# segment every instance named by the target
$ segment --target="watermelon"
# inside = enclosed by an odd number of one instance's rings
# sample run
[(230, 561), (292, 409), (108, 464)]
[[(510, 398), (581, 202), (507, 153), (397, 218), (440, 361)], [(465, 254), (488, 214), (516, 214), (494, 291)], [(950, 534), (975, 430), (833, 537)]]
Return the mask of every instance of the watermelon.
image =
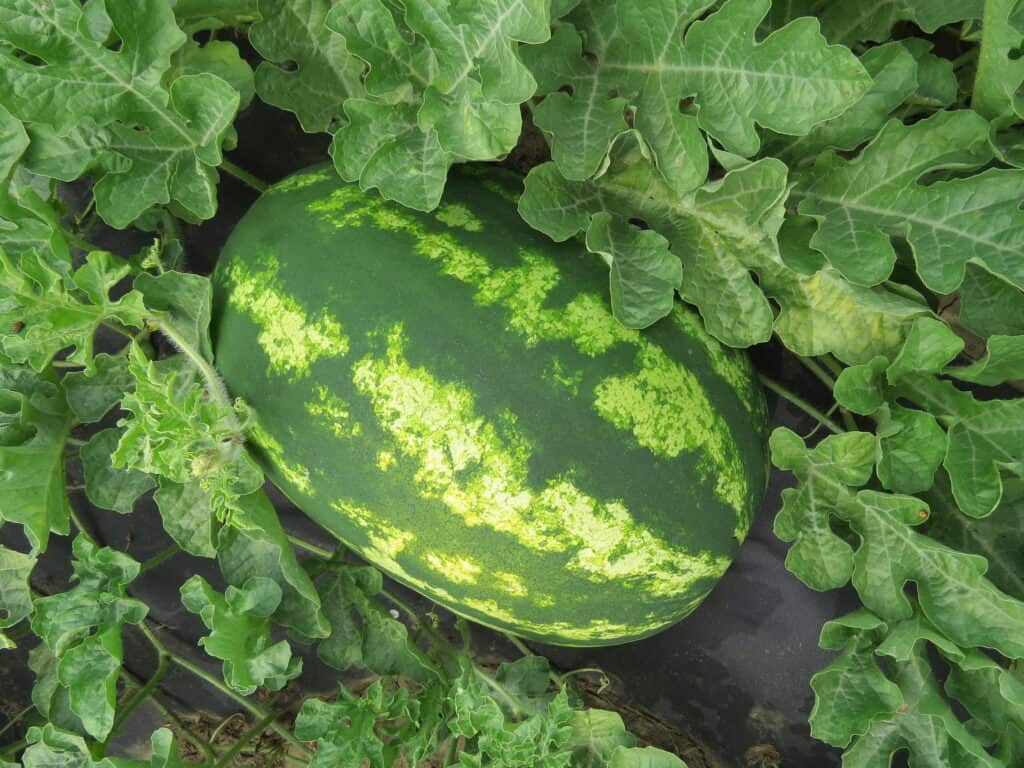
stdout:
[(613, 318), (607, 297), (608, 268), (576, 241), (558, 245), (530, 229), (516, 213), (517, 180), (490, 169), (453, 172), (442, 205), (430, 213), (416, 212), (339, 181), (330, 166), (310, 168), (275, 185), (258, 200), (230, 236), (215, 272), (215, 361), (229, 388), (253, 409), (252, 446), (270, 478), (299, 508), (396, 580), (473, 621), (545, 643), (584, 646), (616, 644), (651, 635), (694, 610), (725, 571), (751, 524), (766, 484), (766, 426), (763, 396), (745, 354), (723, 347), (706, 333), (699, 317), (679, 303), (666, 319), (643, 331), (626, 329)]

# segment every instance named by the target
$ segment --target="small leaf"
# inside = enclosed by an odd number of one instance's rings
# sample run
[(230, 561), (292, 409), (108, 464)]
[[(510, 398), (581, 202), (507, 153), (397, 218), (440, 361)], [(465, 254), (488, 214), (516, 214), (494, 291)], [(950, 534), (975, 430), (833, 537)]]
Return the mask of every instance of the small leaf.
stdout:
[(573, 768), (604, 768), (612, 752), (619, 747), (632, 747), (636, 745), (636, 738), (627, 731), (620, 715), (612, 710), (588, 709), (575, 711), (570, 722), (572, 734), (567, 747), (573, 752)]
[(890, 383), (895, 383), (905, 377), (915, 374), (930, 374), (939, 372), (950, 362), (958, 356), (965, 346), (963, 340), (953, 332), (945, 322), (929, 317), (920, 317), (915, 320), (905, 340), (904, 344), (886, 372), (886, 377)]
[(686, 764), (677, 756), (654, 747), (629, 747), (619, 746), (611, 754), (608, 764), (608, 768), (686, 768)]
[(0, 546), (0, 629), (14, 626), (31, 614), (32, 608), (32, 596), (29, 578), (37, 560), (35, 556)]
[(110, 355), (102, 352), (93, 358), (95, 370), (91, 374), (85, 371), (71, 371), (61, 379), (68, 405), (75, 416), (81, 423), (93, 423), (102, 420), (107, 413), (118, 405), (125, 394), (134, 388), (134, 379), (129, 370), (125, 355)]
[(890, 361), (884, 356), (876, 356), (866, 363), (844, 368), (836, 380), (834, 394), (837, 402), (851, 412), (863, 415), (874, 414), (885, 402), (884, 375)]
[(169, 323), (191, 348), (198, 350), (206, 360), (212, 361), (213, 355), (209, 332), (212, 298), (212, 288), (209, 278), (194, 274), (174, 271), (166, 271), (157, 276), (143, 273), (136, 278), (134, 286), (142, 295), (145, 305), (165, 323)]
[(269, 619), (281, 601), (281, 590), (273, 580), (261, 577), (248, 578), (241, 588), (229, 586), (223, 596), (218, 593), (199, 575), (194, 575), (181, 586), (182, 603), (190, 611), (199, 615), (211, 633), (199, 641), (208, 654), (223, 661), (223, 677), (230, 688), (244, 695), (250, 695), (261, 685), (277, 691), (302, 672), (302, 660), (292, 657), (290, 646), (286, 640), (271, 644), (269, 629)]
[(117, 446), (122, 432), (116, 429), (106, 429), (97, 433), (81, 448), (80, 455), (84, 471), (86, 495), (92, 503), (101, 508), (115, 511), (124, 514), (131, 514), (137, 499), (150, 490), (156, 487), (156, 482), (152, 476), (136, 470), (117, 469), (112, 466), (111, 457)]
[(987, 386), (995, 386), (1009, 380), (1024, 379), (1024, 335), (1019, 336), (993, 336), (988, 339), (986, 352), (983, 358), (968, 366), (947, 368), (945, 372), (961, 380)]
[(999, 503), (1003, 492), (1002, 471), (1009, 470), (1020, 476), (1024, 473), (1024, 399), (990, 401), (979, 403), (977, 412), (960, 419), (949, 430), (949, 441), (943, 464), (950, 476), (954, 496), (965, 514), (981, 517), (991, 513)]
[(913, 410), (894, 405), (883, 410), (878, 418), (879, 456), (876, 472), (883, 487), (894, 492), (910, 494), (923, 492), (932, 487), (935, 473), (946, 454), (946, 436), (933, 415), (925, 411)]
[(682, 278), (682, 267), (678, 258), (669, 251), (669, 242), (655, 231), (641, 230), (604, 212), (594, 215), (587, 230), (586, 243), (588, 250), (603, 257), (610, 267), (610, 289), (612, 309), (618, 319), (628, 328), (646, 328), (669, 313), (674, 302), (675, 290), (679, 288)]
[(125, 587), (139, 574), (139, 564), (128, 556), (108, 548), (98, 548), (81, 534), (73, 542), (75, 583), (68, 591), (35, 599), (31, 628), (44, 642), (57, 663), (57, 680), (66, 693), (69, 709), (79, 718), (86, 732), (98, 740), (104, 740), (110, 732), (114, 721), (118, 674), (122, 662), (121, 628), (124, 623), (141, 623), (148, 612), (146, 605), (125, 595)]
[(199, 482), (195, 481), (184, 484), (176, 483), (166, 478), (160, 478), (159, 487), (154, 496), (162, 521), (164, 529), (183, 550), (196, 556), (212, 558), (217, 555), (215, 530), (219, 530), (209, 493), (204, 490)]

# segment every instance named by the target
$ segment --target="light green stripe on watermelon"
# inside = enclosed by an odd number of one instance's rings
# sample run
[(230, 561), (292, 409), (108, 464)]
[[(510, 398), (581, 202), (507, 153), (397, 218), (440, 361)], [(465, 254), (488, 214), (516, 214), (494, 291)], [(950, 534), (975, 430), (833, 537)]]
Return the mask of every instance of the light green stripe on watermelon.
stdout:
[(250, 427), (249, 435), (253, 442), (258, 445), (280, 470), (287, 480), (301, 492), (308, 495), (313, 495), (314, 491), (311, 483), (309, 470), (301, 465), (288, 460), (280, 443), (257, 422), (253, 422)]
[[(341, 187), (324, 199), (313, 202), (307, 208), (334, 230), (371, 224), (385, 231), (402, 232), (414, 238), (414, 251), (439, 264), (442, 272), (477, 289), (477, 301), (483, 305), (501, 304), (508, 312), (508, 328), (522, 336), (528, 347), (543, 341), (570, 341), (580, 352), (594, 358), (607, 352), (615, 343), (636, 346), (637, 372), (626, 377), (611, 377), (598, 385), (595, 408), (610, 424), (632, 433), (639, 443), (656, 454), (672, 459), (684, 452), (700, 452), (700, 470), (715, 479), (715, 493), (737, 512), (736, 539), (743, 540), (752, 521), (747, 501), (750, 494), (742, 458), (726, 424), (693, 374), (637, 331), (623, 327), (607, 310), (601, 296), (587, 293), (579, 294), (563, 308), (545, 308), (545, 303), (562, 278), (557, 265), (547, 256), (524, 249), (520, 251), (522, 266), (494, 270), (485, 258), (447, 233), (428, 232), (420, 220), (378, 198), (367, 196), (354, 187)], [(716, 345), (701, 327), (700, 337), (716, 371), (737, 388), (737, 393), (750, 411), (755, 397), (748, 370)], [(437, 215), (441, 223), (452, 227), (449, 216)]]
[(331, 431), (336, 437), (345, 438), (355, 437), (361, 434), (362, 428), (360, 423), (351, 418), (350, 404), (332, 392), (325, 385), (321, 385), (316, 388), (316, 400), (308, 401), (304, 404), (306, 411), (311, 415), (315, 417)]
[(297, 299), (283, 292), (276, 279), (279, 267), (275, 257), (265, 254), (255, 264), (255, 269), (235, 262), (228, 267), (225, 277), (232, 285), (229, 302), (240, 311), (248, 315), (261, 329), (258, 340), (269, 361), (269, 373), (299, 378), (307, 375), (313, 363), (322, 357), (333, 356), (343, 357), (348, 351), (349, 339), (343, 332), (338, 320), (325, 311), (311, 318)]
[(627, 578), (642, 583), (642, 590), (656, 596), (673, 595), (700, 578), (717, 578), (727, 569), (730, 559), (705, 553), (690, 554), (670, 545), (635, 521), (620, 501), (601, 502), (582, 491), (567, 477), (551, 478), (541, 492), (532, 491), (527, 481), (530, 445), (517, 431), (512, 414), (499, 426), (477, 416), (472, 392), (454, 383), (439, 383), (428, 371), (411, 367), (404, 355), (405, 341), (400, 324), (388, 332), (386, 357), (366, 357), (353, 365), (355, 387), (372, 403), (380, 425), (393, 436), (403, 455), (418, 462), (414, 480), (421, 497), (440, 500), (469, 526), (483, 526), (512, 535), (523, 547), (543, 552), (574, 552), (566, 567), (596, 582)]

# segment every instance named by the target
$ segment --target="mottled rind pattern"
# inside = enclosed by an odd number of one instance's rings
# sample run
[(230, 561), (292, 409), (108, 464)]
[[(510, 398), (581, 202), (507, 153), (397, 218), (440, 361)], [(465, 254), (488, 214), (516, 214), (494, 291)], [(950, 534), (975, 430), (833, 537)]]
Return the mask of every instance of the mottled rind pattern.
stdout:
[(482, 623), (548, 642), (587, 646), (622, 642), (653, 633), (693, 611), (725, 570), (758, 505), (765, 479), (763, 398), (744, 355), (722, 348), (680, 304), (669, 318), (644, 332), (626, 329), (611, 317), (606, 298), (606, 268), (576, 245), (554, 245), (525, 227), (508, 201), (513, 187), (506, 176), (455, 174), (443, 204), (432, 214), (415, 213), (340, 182), (320, 167), (291, 177), (272, 188), (233, 232), (215, 276), (217, 363), (231, 388), (250, 403), (260, 422), (252, 438), (272, 479), (307, 513), (394, 577), (454, 610)]

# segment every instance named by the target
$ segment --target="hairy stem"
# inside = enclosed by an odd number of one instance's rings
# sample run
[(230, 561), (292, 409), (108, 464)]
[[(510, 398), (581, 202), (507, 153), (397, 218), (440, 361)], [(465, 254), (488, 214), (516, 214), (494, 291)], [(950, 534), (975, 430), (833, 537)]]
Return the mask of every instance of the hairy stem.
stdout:
[(202, 355), (199, 351), (189, 344), (173, 325), (157, 318), (152, 318), (148, 321), (157, 328), (164, 336), (168, 338), (179, 352), (187, 357), (200, 373), (206, 385), (211, 398), (218, 404), (228, 409), (232, 409), (232, 403), (224, 385), (214, 368)]

